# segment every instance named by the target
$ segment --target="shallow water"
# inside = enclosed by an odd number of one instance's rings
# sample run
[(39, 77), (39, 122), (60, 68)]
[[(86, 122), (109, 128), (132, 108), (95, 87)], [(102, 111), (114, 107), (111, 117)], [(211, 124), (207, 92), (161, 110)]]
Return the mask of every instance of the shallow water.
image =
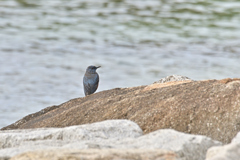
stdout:
[(99, 91), (120, 87), (129, 87), (150, 84), (164, 77), (174, 74), (183, 75), (195, 80), (230, 78), (239, 77), (240, 60), (240, 2), (236, 0), (228, 1), (215, 0), (210, 1), (198, 0), (193, 1), (179, 0), (172, 2), (164, 0), (150, 0), (146, 1), (140, 0), (68, 0), (34, 0), (0, 0), (0, 104), (0, 127), (5, 126), (31, 113), (36, 112), (50, 105), (57, 105), (73, 98), (83, 97), (82, 78), (87, 66), (93, 64), (102, 66), (98, 71), (100, 79)]

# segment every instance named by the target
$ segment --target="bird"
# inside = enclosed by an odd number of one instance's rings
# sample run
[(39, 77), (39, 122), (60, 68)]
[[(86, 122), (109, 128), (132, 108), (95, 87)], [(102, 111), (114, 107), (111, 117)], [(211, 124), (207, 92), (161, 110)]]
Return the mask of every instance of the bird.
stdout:
[(90, 65), (92, 66), (88, 66), (86, 70), (85, 74), (83, 78), (83, 83), (85, 96), (92, 94), (97, 90), (99, 83), (99, 76), (97, 72), (96, 71), (97, 69), (101, 67), (102, 66), (96, 66)]

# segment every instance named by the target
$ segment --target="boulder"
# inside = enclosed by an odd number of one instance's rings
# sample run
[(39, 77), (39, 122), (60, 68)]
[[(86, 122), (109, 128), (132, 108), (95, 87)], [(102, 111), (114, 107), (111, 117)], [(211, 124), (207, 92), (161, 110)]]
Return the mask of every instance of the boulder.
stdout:
[(46, 128), (32, 129), (14, 130), (0, 131), (0, 157), (11, 157), (20, 153), (28, 151), (50, 148), (70, 147), (70, 148), (76, 145), (76, 148), (94, 148), (94, 146), (97, 146), (97, 143), (102, 144), (102, 148), (107, 148), (106, 144), (101, 141), (107, 140), (110, 141), (110, 140), (115, 141), (124, 139), (129, 138), (134, 138), (138, 137), (142, 135), (142, 131), (140, 127), (135, 123), (128, 120), (109, 120), (107, 121), (90, 124), (78, 126), (73, 126), (62, 128)]
[(217, 146), (221, 145), (221, 142), (215, 141), (205, 136), (198, 135), (194, 135), (183, 133), (170, 129), (161, 129), (163, 130), (158, 130), (148, 134), (139, 137), (134, 139), (125, 141), (121, 141), (122, 146), (121, 147), (133, 148), (148, 149), (163, 149), (173, 151), (181, 158), (185, 160), (204, 160), (208, 149), (213, 146)]
[(2, 128), (2, 130), (15, 129), (40, 128), (47, 127), (63, 127), (97, 122), (110, 119), (127, 119), (136, 122), (142, 129), (144, 134), (165, 128), (171, 128), (181, 132), (193, 134), (205, 135), (219, 141), (226, 143), (230, 142), (240, 129), (240, 79), (224, 79), (222, 80), (213, 80), (195, 81), (189, 80), (173, 82), (159, 83), (155, 83), (147, 86), (143, 86), (128, 88), (120, 88), (99, 92), (86, 97), (73, 99), (60, 105), (49, 107), (38, 112), (27, 116), (13, 124)]
[(238, 132), (236, 136), (232, 139), (231, 143), (239, 143), (240, 145), (240, 132)]
[[(29, 129), (2, 131), (0, 133), (0, 142), (1, 146), (0, 153), (0, 158), (9, 158), (25, 152), (24, 157), (33, 157), (35, 156), (44, 157), (46, 152), (48, 157), (51, 152), (50, 150), (54, 150), (54, 156), (62, 156), (62, 151), (71, 149), (70, 152), (74, 149), (78, 152), (83, 149), (106, 149), (106, 153), (103, 157), (110, 157), (115, 154), (112, 150), (107, 151), (107, 149), (116, 149), (125, 150), (122, 152), (116, 153), (120, 158), (126, 156), (138, 155), (140, 158), (145, 157), (151, 154), (153, 149), (157, 152), (153, 154), (154, 155), (149, 157), (150, 159), (156, 157), (156, 155), (162, 154), (162, 150), (172, 151), (167, 153), (172, 153), (183, 160), (204, 160), (207, 149), (213, 146), (221, 145), (221, 143), (204, 136), (198, 135), (192, 135), (176, 131), (172, 129), (168, 129), (158, 130), (142, 136), (142, 131), (136, 123), (126, 120), (109, 120), (101, 122), (78, 126), (73, 126), (62, 128), (49, 128)], [(128, 151), (133, 149), (138, 149), (128, 155)], [(96, 153), (96, 157), (100, 157), (99, 153)], [(139, 153), (144, 150), (148, 152)], [(80, 158), (82, 154), (81, 151), (79, 154)]]
[(177, 155), (170, 151), (159, 150), (155, 150), (143, 149), (145, 150), (139, 149), (86, 149), (80, 150), (72, 149), (62, 149), (60, 150), (45, 150), (30, 152), (24, 153), (14, 157), (10, 159), (13, 160), (53, 160), (62, 159), (87, 160), (124, 160), (155, 160), (178, 160)]
[(238, 143), (230, 143), (232, 144), (228, 144), (223, 146), (212, 147), (207, 151), (206, 160), (239, 160), (240, 158), (240, 144)]
[(207, 154), (207, 159), (205, 160), (239, 160), (240, 154), (240, 132), (238, 132), (238, 134), (232, 139), (231, 143), (223, 146), (215, 146), (208, 149)]

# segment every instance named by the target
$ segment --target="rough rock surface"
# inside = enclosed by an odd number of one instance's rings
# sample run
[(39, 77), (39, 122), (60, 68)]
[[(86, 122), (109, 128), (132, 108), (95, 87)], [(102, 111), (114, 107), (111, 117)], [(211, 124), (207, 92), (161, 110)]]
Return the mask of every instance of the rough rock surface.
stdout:
[[(220, 142), (214, 141), (207, 137), (198, 135), (192, 135), (180, 132), (170, 129), (157, 130), (157, 131), (144, 135), (142, 135), (142, 131), (136, 123), (126, 120), (110, 120), (81, 126), (74, 126), (62, 128), (47, 128), (18, 130), (0, 131), (0, 143), (1, 147), (0, 152), (0, 158), (9, 158), (18, 154), (30, 151), (42, 150), (57, 149), (114, 149), (141, 149), (149, 150), (161, 149), (172, 151), (180, 158), (187, 160), (204, 160), (207, 149), (213, 146), (216, 146), (222, 144)], [(143, 156), (146, 156), (144, 152)]]
[(178, 160), (177, 155), (170, 151), (159, 150), (157, 148), (156, 150), (142, 149), (132, 149), (128, 150), (124, 149), (88, 149), (82, 150), (64, 149), (66, 150), (60, 149), (62, 150), (46, 150), (31, 152), (24, 153), (14, 157), (10, 159), (13, 160), (55, 160), (60, 159), (65, 160), (69, 159), (80, 160)]
[(118, 88), (96, 93), (86, 97), (73, 99), (58, 106), (53, 106), (31, 115), (27, 116), (13, 124), (3, 128), (3, 130), (10, 129), (17, 129), (47, 127), (62, 127), (96, 122), (111, 119), (128, 119), (137, 123), (142, 129), (145, 134), (163, 128), (172, 128), (178, 131), (194, 134), (201, 134), (226, 143), (230, 142), (240, 129), (240, 79), (224, 79), (222, 80), (190, 81), (184, 81), (161, 83), (156, 83), (151, 85), (128, 88)]

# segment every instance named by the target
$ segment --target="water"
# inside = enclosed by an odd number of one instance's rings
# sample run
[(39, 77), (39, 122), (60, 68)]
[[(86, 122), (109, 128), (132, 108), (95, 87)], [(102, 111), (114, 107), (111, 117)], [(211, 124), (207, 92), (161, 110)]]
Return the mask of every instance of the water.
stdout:
[(16, 121), (24, 116), (52, 105), (57, 105), (71, 99), (83, 96), (82, 78), (87, 66), (92, 64), (103, 66), (97, 71), (100, 75), (100, 84), (98, 92), (118, 87), (129, 87), (150, 84), (164, 77), (174, 74), (183, 75), (196, 80), (230, 78), (239, 77), (240, 60), (240, 2), (236, 0), (229, 1), (211, 0), (213, 1), (199, 0), (190, 1), (186, 0), (169, 1), (151, 0), (146, 1), (140, 0), (72, 0), (0, 0), (0, 112), (0, 128)]

